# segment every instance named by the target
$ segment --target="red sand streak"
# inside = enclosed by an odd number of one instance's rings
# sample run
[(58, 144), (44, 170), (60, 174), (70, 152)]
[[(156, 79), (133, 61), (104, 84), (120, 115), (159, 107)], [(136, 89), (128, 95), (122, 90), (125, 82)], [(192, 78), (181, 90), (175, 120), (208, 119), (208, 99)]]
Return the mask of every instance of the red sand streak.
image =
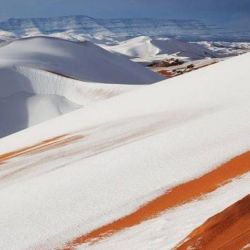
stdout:
[(57, 147), (66, 145), (72, 142), (80, 139), (84, 137), (80, 135), (71, 136), (67, 137), (67, 135), (63, 135), (61, 136), (56, 137), (46, 140), (45, 140), (37, 144), (24, 148), (4, 154), (0, 155), (0, 165), (5, 163), (6, 161), (11, 159), (15, 157), (42, 152), (46, 150), (52, 149)]
[(202, 225), (196, 229), (181, 243), (175, 248), (177, 250), (196, 249), (231, 250), (237, 250), (241, 249), (245, 246), (250, 243), (250, 195), (237, 202), (223, 211), (210, 218)]
[(85, 243), (95, 243), (95, 242), (111, 235), (124, 229), (132, 227), (152, 218), (157, 216), (162, 212), (166, 210), (191, 201), (191, 200), (199, 198), (201, 196), (216, 190), (219, 186), (224, 185), (234, 179), (250, 171), (250, 151), (244, 154), (243, 154), (220, 166), (216, 169), (198, 178), (175, 187), (159, 197), (144, 205), (134, 212), (119, 219), (94, 230), (88, 233), (78, 237), (65, 244), (63, 250), (73, 250), (75, 246)]

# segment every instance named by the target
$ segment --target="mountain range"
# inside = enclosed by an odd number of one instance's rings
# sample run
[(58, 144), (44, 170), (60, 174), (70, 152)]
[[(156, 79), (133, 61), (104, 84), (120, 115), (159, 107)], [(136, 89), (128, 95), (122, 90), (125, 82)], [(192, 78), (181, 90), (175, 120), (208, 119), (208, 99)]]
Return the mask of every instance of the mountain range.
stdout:
[(171, 37), (190, 40), (225, 40), (243, 41), (250, 40), (250, 32), (247, 25), (234, 25), (231, 23), (227, 25), (223, 24), (212, 24), (205, 23), (199, 20), (185, 20), (163, 19), (141, 18), (143, 19), (97, 19), (86, 16), (63, 16), (65, 17), (42, 18), (11, 18), (0, 21), (0, 36), (2, 40), (8, 40), (23, 37), (41, 35), (49, 35), (74, 40), (81, 40), (88, 39), (96, 42), (97, 41), (103, 40), (111, 43), (117, 40), (122, 40), (133, 37), (144, 35), (155, 37)]

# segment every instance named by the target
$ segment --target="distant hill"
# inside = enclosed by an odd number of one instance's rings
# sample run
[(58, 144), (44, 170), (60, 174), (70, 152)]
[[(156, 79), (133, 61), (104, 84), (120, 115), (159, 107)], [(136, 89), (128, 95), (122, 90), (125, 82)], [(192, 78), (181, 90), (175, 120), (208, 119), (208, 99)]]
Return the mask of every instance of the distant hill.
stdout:
[(23, 37), (42, 35), (54, 36), (74, 40), (80, 40), (88, 39), (94, 41), (103, 41), (110, 42), (143, 35), (154, 37), (168, 37), (185, 39), (190, 40), (237, 40), (250, 40), (250, 35), (249, 26), (245, 25), (245, 20), (241, 26), (240, 22), (235, 25), (231, 23), (226, 26), (221, 24), (212, 25), (196, 20), (153, 19), (149, 18), (139, 19), (96, 19), (86, 16), (67, 16), (63, 17), (43, 18), (26, 18), (20, 19), (16, 18), (12, 18), (0, 21), (0, 40), (8, 40)]

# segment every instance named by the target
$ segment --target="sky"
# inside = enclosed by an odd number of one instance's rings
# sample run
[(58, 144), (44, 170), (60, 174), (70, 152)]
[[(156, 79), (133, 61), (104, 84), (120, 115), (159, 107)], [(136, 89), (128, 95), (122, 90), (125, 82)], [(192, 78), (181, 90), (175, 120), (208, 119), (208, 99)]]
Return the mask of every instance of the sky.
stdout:
[(0, 0), (0, 18), (13, 17), (48, 17), (53, 16), (76, 15), (76, 14), (102, 18), (108, 18), (145, 17), (163, 18), (188, 19), (198, 19), (212, 21), (220, 21), (225, 22), (233, 20), (242, 19), (250, 20), (250, 0)]

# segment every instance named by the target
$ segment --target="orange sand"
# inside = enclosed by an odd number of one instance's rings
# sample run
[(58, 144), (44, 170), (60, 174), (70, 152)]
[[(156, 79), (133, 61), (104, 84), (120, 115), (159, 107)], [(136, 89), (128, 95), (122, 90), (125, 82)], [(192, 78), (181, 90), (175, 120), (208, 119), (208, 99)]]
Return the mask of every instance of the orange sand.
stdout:
[(162, 212), (166, 210), (191, 201), (215, 190), (222, 185), (224, 185), (233, 179), (247, 173), (250, 169), (250, 151), (243, 154), (220, 166), (214, 170), (198, 178), (182, 184), (166, 191), (164, 194), (153, 200), (147, 203), (134, 212), (119, 219), (78, 237), (67, 243), (63, 249), (66, 250), (73, 250), (75, 246), (89, 242), (93, 243), (100, 240), (104, 237), (108, 237), (117, 232), (137, 225), (158, 215)]
[(220, 213), (210, 218), (202, 225), (196, 229), (181, 243), (176, 248), (176, 250), (196, 249), (231, 250), (240, 250), (245, 246), (250, 243), (250, 194), (243, 199), (237, 202)]
[(68, 144), (72, 142), (80, 139), (84, 137), (79, 135), (78, 135), (67, 137), (67, 135), (63, 135), (61, 136), (56, 137), (46, 140), (45, 140), (39, 143), (25, 148), (0, 155), (0, 165), (9, 160), (15, 157), (22, 156), (26, 154), (29, 154), (36, 153), (55, 148), (56, 147), (63, 146)]

